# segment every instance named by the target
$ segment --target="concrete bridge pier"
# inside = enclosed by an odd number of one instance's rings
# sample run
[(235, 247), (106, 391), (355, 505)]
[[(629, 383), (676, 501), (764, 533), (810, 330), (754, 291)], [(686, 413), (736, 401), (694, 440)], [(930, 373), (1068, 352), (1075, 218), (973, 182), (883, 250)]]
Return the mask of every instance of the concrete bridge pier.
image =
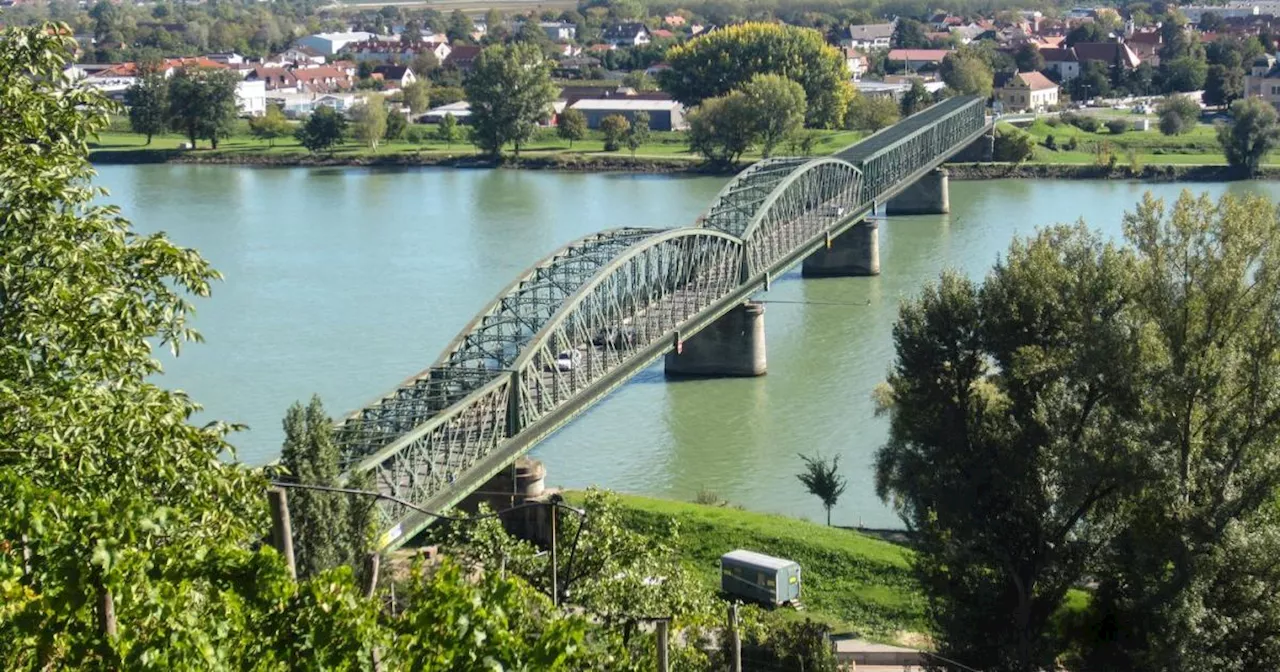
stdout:
[(880, 274), (878, 225), (876, 221), (864, 221), (858, 223), (840, 235), (832, 239), (829, 247), (818, 250), (804, 259), (802, 266), (802, 277), (831, 277), (874, 276)]
[(764, 304), (748, 301), (731, 310), (712, 324), (681, 344), (680, 351), (666, 354), (664, 363), (666, 375), (670, 377), (746, 377), (759, 376), (766, 373), (766, 345), (764, 325)]
[(939, 168), (928, 173), (912, 184), (906, 187), (901, 193), (889, 200), (886, 210), (888, 215), (949, 214), (949, 173), (944, 169)]

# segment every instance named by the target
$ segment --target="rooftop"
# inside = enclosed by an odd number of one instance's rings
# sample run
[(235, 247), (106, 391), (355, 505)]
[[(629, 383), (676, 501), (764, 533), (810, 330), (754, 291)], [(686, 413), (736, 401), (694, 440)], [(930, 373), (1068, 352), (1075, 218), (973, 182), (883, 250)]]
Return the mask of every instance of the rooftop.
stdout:
[(682, 108), (681, 104), (674, 100), (619, 98), (611, 98), (607, 99), (581, 99), (574, 103), (571, 108), (581, 110), (614, 110), (637, 111), (668, 111)]
[(725, 554), (721, 557), (722, 564), (724, 560), (746, 563), (757, 566), (770, 569), (780, 569), (792, 566), (798, 564), (793, 561), (785, 559), (779, 558), (748, 550), (739, 549)]

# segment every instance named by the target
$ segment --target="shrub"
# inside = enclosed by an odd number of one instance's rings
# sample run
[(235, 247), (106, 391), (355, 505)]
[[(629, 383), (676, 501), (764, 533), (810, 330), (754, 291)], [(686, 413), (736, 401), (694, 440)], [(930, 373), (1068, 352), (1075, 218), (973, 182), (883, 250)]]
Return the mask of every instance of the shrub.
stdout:
[(407, 141), (414, 144), (424, 144), (428, 139), (430, 134), (429, 130), (420, 125), (415, 124), (410, 126), (404, 131), (403, 138)]
[(1079, 129), (1091, 133), (1095, 133), (1101, 128), (1101, 123), (1096, 117), (1085, 115), (1073, 115), (1070, 122)]
[(1130, 127), (1129, 122), (1123, 119), (1113, 119), (1106, 122), (1106, 127), (1111, 134), (1118, 135), (1127, 131)]
[(1020, 130), (1010, 127), (997, 127), (993, 151), (994, 161), (1020, 163), (1029, 159), (1034, 155), (1034, 142), (1032, 136)]
[(1069, 151), (1073, 151), (1077, 149), (1079, 144), (1076, 137), (1072, 136), (1067, 141), (1064, 146), (1065, 149)]
[(1052, 134), (1048, 134), (1045, 139), (1043, 145), (1048, 149), (1052, 150), (1056, 150), (1056, 142), (1055, 138)]
[(1193, 129), (1199, 118), (1201, 110), (1199, 103), (1184, 96), (1172, 95), (1163, 100), (1158, 106), (1159, 128), (1163, 135), (1176, 135), (1188, 132)]
[(1053, 127), (1060, 127), (1064, 121), (1057, 117), (1050, 117), (1044, 121), (1048, 126)]

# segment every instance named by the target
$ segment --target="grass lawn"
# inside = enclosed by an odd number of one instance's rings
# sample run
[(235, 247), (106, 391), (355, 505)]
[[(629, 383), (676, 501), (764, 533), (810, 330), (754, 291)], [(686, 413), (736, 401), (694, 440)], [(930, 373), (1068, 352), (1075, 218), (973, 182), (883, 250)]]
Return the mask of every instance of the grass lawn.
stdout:
[[(1226, 165), (1226, 161), (1218, 143), (1215, 128), (1208, 124), (1198, 124), (1190, 132), (1175, 136), (1165, 136), (1153, 127), (1148, 131), (1129, 130), (1115, 135), (1103, 128), (1091, 133), (1065, 123), (1052, 125), (1043, 118), (1021, 129), (1031, 134), (1037, 143), (1034, 163), (1091, 165), (1096, 163), (1096, 149), (1105, 143), (1110, 145), (1119, 165), (1129, 165), (1131, 152), (1136, 154), (1137, 161), (1143, 165)], [(1280, 164), (1280, 154), (1272, 154), (1264, 161), (1265, 165)], [(1050, 136), (1057, 149), (1049, 149), (1046, 145)], [(1077, 148), (1071, 150), (1064, 149), (1074, 139)], [(1138, 115), (1129, 114), (1126, 119), (1137, 119)]]
[[(474, 147), (464, 142), (450, 145), (432, 139), (419, 144), (401, 140), (381, 144), (375, 151), (352, 140), (335, 148), (332, 155), (338, 158), (367, 158), (403, 155), (466, 156), (478, 154)], [(246, 135), (236, 135), (220, 142), (218, 150), (211, 150), (207, 141), (199, 142), (195, 151), (201, 155), (255, 156), (300, 156), (308, 152), (292, 137), (278, 139), (273, 146)], [(602, 139), (597, 132), (570, 147), (568, 142), (544, 131), (520, 151), (523, 156), (536, 157), (556, 155), (609, 156), (627, 157), (631, 153), (625, 148), (616, 152), (604, 152)], [(175, 133), (156, 136), (148, 146), (144, 136), (128, 132), (103, 132), (92, 146), (93, 151), (129, 152), (178, 151), (179, 145), (187, 140)], [(636, 150), (637, 157), (700, 161), (701, 157), (688, 151), (686, 134), (680, 132), (652, 132), (649, 141)], [(814, 155), (829, 154), (856, 141), (862, 134), (854, 131), (831, 131), (822, 133), (813, 150)], [(757, 151), (743, 158), (754, 159), (761, 157)], [(786, 147), (775, 150), (777, 154), (787, 154)]]
[[(620, 495), (626, 511), (627, 524), (638, 531), (652, 533), (665, 529), (664, 520), (673, 518), (679, 522), (679, 536), (671, 541), (709, 589), (719, 590), (719, 557), (726, 552), (741, 548), (795, 560), (802, 566), (804, 613), (781, 608), (770, 615), (779, 618), (810, 618), (831, 624), (837, 630), (850, 630), (883, 641), (918, 640), (927, 629), (924, 613), (924, 599), (910, 568), (911, 550), (848, 529), (828, 527), (797, 519), (730, 508)], [(581, 498), (570, 493), (569, 500)]]

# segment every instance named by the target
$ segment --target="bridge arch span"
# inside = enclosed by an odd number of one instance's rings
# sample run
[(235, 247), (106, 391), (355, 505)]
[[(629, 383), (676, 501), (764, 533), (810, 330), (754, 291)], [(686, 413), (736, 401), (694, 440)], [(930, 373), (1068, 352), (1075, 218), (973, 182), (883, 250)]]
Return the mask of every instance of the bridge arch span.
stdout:
[(700, 219), (700, 226), (729, 233), (740, 237), (760, 206), (773, 191), (776, 185), (783, 181), (799, 166), (809, 161), (806, 157), (776, 157), (763, 160), (753, 164), (736, 174), (719, 192), (704, 215)]
[(512, 428), (524, 428), (589, 388), (614, 369), (658, 343), (670, 343), (684, 324), (739, 287), (744, 245), (736, 235), (703, 228), (692, 227), (666, 230), (627, 248), (564, 301), (555, 314), (531, 340), (513, 366), (511, 419)]

